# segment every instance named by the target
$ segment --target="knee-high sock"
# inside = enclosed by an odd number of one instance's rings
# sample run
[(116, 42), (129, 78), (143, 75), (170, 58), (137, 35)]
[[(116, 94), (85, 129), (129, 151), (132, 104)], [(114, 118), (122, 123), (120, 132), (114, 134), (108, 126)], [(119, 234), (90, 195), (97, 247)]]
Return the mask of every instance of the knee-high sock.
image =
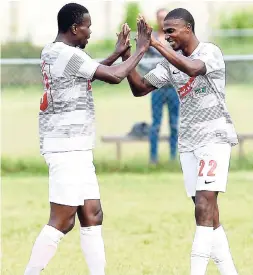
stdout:
[(64, 235), (63, 233), (51, 226), (45, 225), (45, 226), (40, 233), (35, 242), (32, 251), (30, 259), (25, 271), (24, 275), (39, 275), (40, 273), (46, 266), (55, 254), (58, 244), (63, 237)]
[(105, 262), (106, 264), (105, 255), (104, 244), (102, 236), (102, 226), (98, 225), (99, 226), (82, 227), (80, 228), (81, 246), (83, 252), (90, 272), (90, 275), (104, 275), (105, 273)]
[(206, 272), (207, 267), (210, 257), (212, 247), (213, 231), (213, 227), (197, 226), (195, 235), (192, 247), (191, 258), (191, 275), (204, 275)]
[(224, 230), (222, 226), (219, 226), (218, 228), (214, 230), (213, 235), (213, 244), (212, 248), (211, 257), (213, 259), (219, 270), (221, 275), (238, 275), (234, 264), (233, 261), (231, 254), (227, 237)]

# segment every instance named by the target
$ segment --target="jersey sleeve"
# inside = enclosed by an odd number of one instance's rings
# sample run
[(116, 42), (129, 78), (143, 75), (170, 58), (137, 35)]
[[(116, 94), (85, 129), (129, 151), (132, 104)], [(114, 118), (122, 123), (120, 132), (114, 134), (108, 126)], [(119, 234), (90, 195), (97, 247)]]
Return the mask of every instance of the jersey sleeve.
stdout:
[(201, 52), (200, 52), (198, 57), (196, 58), (204, 62), (206, 67), (206, 75), (213, 72), (218, 71), (225, 69), (225, 65), (223, 56), (221, 50), (216, 46), (212, 44), (207, 44), (209, 45), (205, 45), (205, 46)]
[(78, 55), (80, 59), (80, 66), (76, 74), (76, 76), (81, 77), (88, 79), (92, 79), (97, 69), (100, 64), (89, 56), (84, 52), (80, 51), (80, 53), (78, 53)]
[(163, 61), (157, 64), (156, 68), (155, 68), (145, 75), (144, 78), (153, 86), (157, 88), (160, 88), (166, 85), (171, 84), (170, 78), (170, 74), (169, 70), (170, 70), (168, 62), (165, 60), (163, 60)]

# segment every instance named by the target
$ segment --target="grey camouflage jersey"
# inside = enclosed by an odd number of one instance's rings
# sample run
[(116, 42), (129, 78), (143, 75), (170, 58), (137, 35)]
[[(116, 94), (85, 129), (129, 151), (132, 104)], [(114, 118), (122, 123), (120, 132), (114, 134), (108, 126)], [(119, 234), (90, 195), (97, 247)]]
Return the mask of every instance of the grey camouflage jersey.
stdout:
[(44, 85), (44, 93), (41, 100), (39, 116), (39, 124), (40, 144), (41, 154), (56, 152), (62, 152), (78, 150), (88, 150), (94, 148), (95, 132), (95, 114), (94, 105), (91, 87), (91, 80), (99, 64), (93, 60), (85, 53), (81, 49), (69, 46), (61, 42), (48, 44), (42, 51), (41, 58), (41, 68)]
[[(144, 76), (155, 88), (160, 88), (171, 83), (178, 92), (180, 100), (180, 120), (179, 139), (178, 143), (180, 152), (192, 151), (199, 147), (203, 146), (210, 143), (227, 143), (234, 145), (238, 143), (237, 135), (225, 103), (225, 63), (220, 49), (216, 46), (210, 43), (200, 43), (189, 58), (202, 60), (205, 64), (207, 70), (204, 76), (191, 77), (177, 69), (164, 58), (157, 66), (157, 67)], [(177, 53), (182, 55), (182, 52)]]

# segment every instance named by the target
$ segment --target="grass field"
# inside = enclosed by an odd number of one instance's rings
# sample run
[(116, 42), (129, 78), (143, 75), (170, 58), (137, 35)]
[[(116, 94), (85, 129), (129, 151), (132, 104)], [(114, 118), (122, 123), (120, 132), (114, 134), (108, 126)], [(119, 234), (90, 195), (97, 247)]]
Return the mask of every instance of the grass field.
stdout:
[[(93, 92), (95, 100), (96, 110), (97, 134), (97, 140), (95, 152), (95, 159), (115, 159), (115, 146), (100, 143), (100, 139), (102, 135), (108, 135), (127, 134), (135, 122), (145, 121), (149, 123), (151, 119), (150, 106), (150, 96), (139, 98), (134, 98), (130, 92), (127, 83), (125, 82), (119, 85), (114, 85), (94, 83)], [(4, 88), (2, 96), (2, 155), (15, 158), (34, 157), (39, 157), (39, 149), (37, 119), (40, 98), (41, 94), (40, 87), (22, 87), (17, 88)], [(240, 133), (246, 133), (253, 132), (252, 122), (253, 118), (252, 106), (253, 98), (252, 87), (248, 85), (227, 86), (227, 104), (235, 124), (236, 130)], [(123, 156), (124, 160), (129, 160), (138, 158), (148, 161), (149, 143), (137, 143), (132, 145), (126, 144), (123, 148)], [(168, 152), (168, 144), (162, 143), (159, 148), (161, 158), (167, 160)], [(161, 133), (168, 133), (167, 121), (168, 121), (166, 107), (165, 110)], [(249, 154), (253, 153), (253, 141), (245, 144), (245, 151)], [(238, 149), (236, 148), (232, 151), (236, 153)]]
[[(193, 206), (191, 202), (185, 195), (181, 174), (171, 174), (166, 173), (157, 175), (109, 174), (99, 176), (104, 213), (104, 236), (107, 258), (107, 274), (114, 275), (189, 275), (189, 258), (195, 225), (193, 219)], [(47, 221), (49, 210), (47, 200), (47, 177), (35, 177), (14, 176), (2, 178), (2, 248), (3, 252), (2, 265), (2, 275), (17, 275), (22, 274), (29, 257), (34, 240), (42, 227)], [(240, 173), (230, 173), (227, 193), (220, 196), (220, 207), (222, 220), (227, 232), (236, 265), (240, 275), (253, 275), (253, 244), (252, 214), (253, 204), (252, 191), (253, 173)], [(43, 274), (48, 275), (79, 275), (88, 274), (80, 248), (78, 228), (78, 223), (75, 228), (60, 244), (57, 255), (53, 259)], [(210, 261), (207, 275), (218, 275), (216, 268)]]
[[(105, 214), (104, 234), (107, 257), (107, 274), (114, 275), (169, 275), (189, 275), (189, 258), (194, 231), (193, 208), (191, 201), (186, 198), (183, 186), (182, 175), (178, 173), (122, 174), (111, 173), (107, 174), (99, 174), (103, 206)], [(33, 243), (42, 226), (47, 222), (49, 210), (47, 199), (47, 177), (39, 176), (26, 176), (17, 174), (2, 177), (2, 244), (3, 254), (1, 275), (17, 275), (22, 274), (29, 257)], [(39, 150), (37, 118), (41, 93), (40, 87), (3, 88), (2, 93), (2, 155), (14, 159), (35, 161), (39, 156)], [(126, 134), (135, 122), (140, 121), (150, 122), (150, 97), (134, 98), (129, 91), (128, 87), (125, 82), (117, 86), (95, 83), (93, 88), (96, 108), (97, 132), (97, 145), (95, 151), (95, 160), (113, 160), (115, 156), (115, 149), (113, 145), (101, 144), (100, 139), (102, 135)], [(253, 265), (252, 259), (253, 251), (253, 244), (252, 215), (253, 203), (252, 192), (253, 172), (230, 173), (228, 191), (227, 195), (221, 195), (220, 203), (223, 222), (227, 231), (235, 261), (240, 275), (252, 275)], [(88, 274), (80, 248), (78, 226), (60, 244), (58, 253), (43, 274), (48, 275), (79, 275)], [(238, 133), (244, 133), (253, 132), (252, 122), (253, 118), (252, 108), (253, 96), (251, 87), (247, 85), (228, 86), (227, 93), (227, 102)], [(149, 144), (125, 144), (123, 152), (124, 160), (136, 164), (131, 160), (142, 160), (141, 165), (148, 162)], [(161, 159), (167, 161), (168, 151), (168, 144), (161, 144), (159, 148)], [(253, 152), (253, 142), (249, 142), (244, 145), (249, 157)], [(218, 275), (216, 268), (211, 262), (207, 275)], [(162, 133), (167, 133), (167, 110), (162, 125)], [(233, 155), (239, 150), (234, 148)]]

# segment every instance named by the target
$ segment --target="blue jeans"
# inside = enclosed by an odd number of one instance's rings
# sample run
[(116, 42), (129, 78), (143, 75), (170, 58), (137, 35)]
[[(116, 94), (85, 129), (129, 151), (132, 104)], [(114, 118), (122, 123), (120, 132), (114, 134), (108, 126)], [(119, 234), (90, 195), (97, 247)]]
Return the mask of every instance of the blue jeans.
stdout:
[(152, 110), (152, 123), (149, 136), (150, 144), (150, 162), (157, 162), (158, 158), (157, 154), (158, 144), (158, 137), (160, 129), (162, 117), (163, 105), (167, 103), (169, 118), (170, 136), (168, 141), (170, 145), (170, 158), (175, 160), (177, 150), (178, 132), (179, 105), (179, 101), (177, 93), (173, 87), (163, 87), (152, 92), (151, 98)]

